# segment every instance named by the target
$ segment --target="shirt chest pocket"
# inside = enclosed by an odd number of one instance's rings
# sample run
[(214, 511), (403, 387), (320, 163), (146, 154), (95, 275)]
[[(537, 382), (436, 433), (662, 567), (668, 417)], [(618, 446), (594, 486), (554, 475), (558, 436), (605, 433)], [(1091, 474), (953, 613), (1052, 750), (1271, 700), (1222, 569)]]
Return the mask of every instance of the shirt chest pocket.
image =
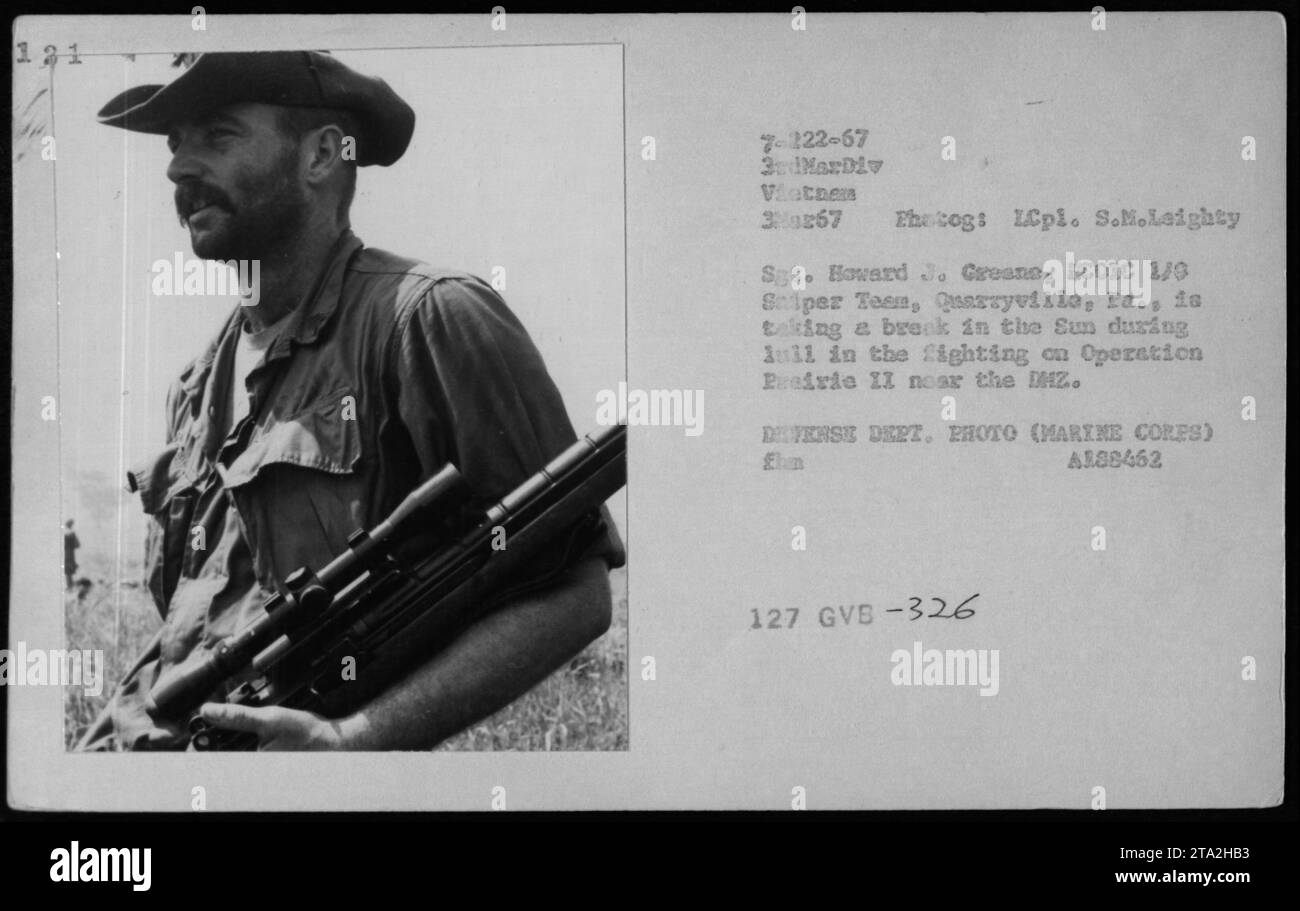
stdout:
[(145, 582), (160, 612), (165, 615), (181, 575), (191, 555), (190, 537), (198, 493), (178, 459), (179, 443), (173, 443), (158, 454), (139, 463), (127, 473), (128, 488), (139, 493), (144, 512), (149, 516), (146, 543), (144, 568)]
[(362, 470), (362, 444), (355, 398), (345, 390), (322, 398), (289, 419), (270, 419), (256, 429), (242, 452), (218, 470), (227, 489), (232, 493), (254, 558), (259, 581), (269, 588), (286, 573), (304, 564), (318, 567), (345, 546), (347, 536), (359, 525), (367, 482)]

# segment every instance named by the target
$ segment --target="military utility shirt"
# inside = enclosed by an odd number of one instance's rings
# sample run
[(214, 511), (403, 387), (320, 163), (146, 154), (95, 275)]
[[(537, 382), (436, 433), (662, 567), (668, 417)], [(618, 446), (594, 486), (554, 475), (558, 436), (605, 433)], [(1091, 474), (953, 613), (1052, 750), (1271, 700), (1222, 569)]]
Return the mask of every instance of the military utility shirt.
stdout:
[[(449, 462), (457, 466), (475, 493), (471, 508), (486, 509), (577, 439), (560, 396), (526, 330), (492, 288), (474, 276), (437, 269), (367, 247), (349, 231), (340, 236), (311, 294), (286, 320), (245, 382), (249, 409), (238, 421), (230, 413), (236, 352), (245, 317), (238, 307), (212, 344), (186, 368), (169, 392), (167, 447), (131, 471), (128, 478), (150, 519), (145, 562), (146, 584), (164, 619), (161, 628), (81, 743), (80, 749), (176, 749), (186, 742), (181, 726), (160, 726), (144, 712), (145, 697), (161, 674), (194, 662), (250, 620), (294, 568), (323, 566), (344, 549), (349, 533), (382, 520), (414, 486)], [(606, 512), (607, 535), (592, 549), (614, 567), (623, 563), (622, 546)]]

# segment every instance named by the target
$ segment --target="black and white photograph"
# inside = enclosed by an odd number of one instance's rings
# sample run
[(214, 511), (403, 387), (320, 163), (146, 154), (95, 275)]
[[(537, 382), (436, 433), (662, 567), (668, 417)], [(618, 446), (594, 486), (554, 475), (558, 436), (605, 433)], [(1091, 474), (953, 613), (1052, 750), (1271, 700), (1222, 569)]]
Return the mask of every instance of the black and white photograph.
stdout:
[[(81, 672), (103, 674), (102, 694), (68, 687), (66, 735), (70, 750), (617, 750), (627, 748), (625, 549), (607, 500), (617, 499), (625, 480), (623, 431), (594, 424), (590, 390), (623, 378), (622, 277), (619, 47), (381, 52), (272, 51), (100, 56), (68, 65), (49, 92), (68, 95), (53, 126), (69, 135), (62, 211), (76, 251), (59, 255), (59, 387), (69, 433), (60, 439), (68, 650), (97, 656)], [(89, 111), (96, 89), (127, 84)]]
[[(456, 14), (241, 15), (197, 7), (159, 16), (20, 15), (14, 22), (11, 576), (0, 680), (5, 689), (8, 805), (25, 815), (688, 811), (1095, 815), (1290, 811), (1285, 806), (1286, 18), (1275, 12), (833, 12), (807, 7), (734, 14), (538, 14), (492, 5)], [(1214, 857), (1138, 837), (1083, 863), (1094, 880), (1153, 870), (1225, 892), (1251, 869), (1245, 843), (1220, 838)]]

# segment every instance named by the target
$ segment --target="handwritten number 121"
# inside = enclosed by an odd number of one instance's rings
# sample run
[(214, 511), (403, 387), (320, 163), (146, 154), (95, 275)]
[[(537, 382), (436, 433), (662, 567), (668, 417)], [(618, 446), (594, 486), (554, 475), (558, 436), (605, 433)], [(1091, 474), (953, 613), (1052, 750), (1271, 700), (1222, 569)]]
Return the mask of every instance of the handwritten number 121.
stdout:
[[(47, 45), (44, 50), (46, 55), (41, 66), (52, 66), (58, 61), (58, 48), (54, 45)], [(18, 42), (19, 55), (15, 63), (28, 63), (33, 62), (28, 55), (28, 42)], [(71, 55), (70, 64), (82, 64), (79, 58), (77, 44), (70, 44), (69, 48)]]

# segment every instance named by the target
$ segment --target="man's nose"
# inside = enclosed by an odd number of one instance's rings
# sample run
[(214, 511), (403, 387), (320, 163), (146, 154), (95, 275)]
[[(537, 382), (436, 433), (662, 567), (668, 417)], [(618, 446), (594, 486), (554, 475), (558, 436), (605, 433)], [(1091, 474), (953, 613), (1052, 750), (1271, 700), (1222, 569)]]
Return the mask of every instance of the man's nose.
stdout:
[(188, 144), (182, 144), (174, 151), (166, 173), (168, 179), (177, 184), (185, 180), (196, 179), (201, 176), (202, 171), (199, 161), (192, 153)]

